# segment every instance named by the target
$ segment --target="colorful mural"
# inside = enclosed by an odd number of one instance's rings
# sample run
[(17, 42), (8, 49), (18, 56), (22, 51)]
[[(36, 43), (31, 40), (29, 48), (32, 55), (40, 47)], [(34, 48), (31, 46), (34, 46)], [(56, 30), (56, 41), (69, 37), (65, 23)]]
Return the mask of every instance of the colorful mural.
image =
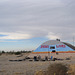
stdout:
[[(53, 52), (64, 53), (75, 52), (73, 48), (70, 47), (72, 46), (69, 46), (60, 41), (54, 40), (49, 40), (51, 41), (47, 41), (40, 46), (35, 50), (31, 53), (49, 53), (47, 52), (55, 53)], [(70, 45), (70, 44), (69, 43), (69, 45)]]

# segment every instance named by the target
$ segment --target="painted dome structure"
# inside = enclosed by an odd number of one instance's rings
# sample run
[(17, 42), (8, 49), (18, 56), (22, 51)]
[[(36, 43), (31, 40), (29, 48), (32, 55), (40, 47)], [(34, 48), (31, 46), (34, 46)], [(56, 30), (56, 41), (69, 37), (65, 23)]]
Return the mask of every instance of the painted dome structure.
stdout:
[(51, 40), (47, 41), (40, 45), (37, 49), (32, 52), (34, 54), (46, 53), (50, 53), (48, 52), (52, 53), (56, 52), (61, 53), (75, 53), (74, 49), (75, 51), (75, 46), (74, 46), (70, 44), (65, 42), (61, 42), (60, 40)]

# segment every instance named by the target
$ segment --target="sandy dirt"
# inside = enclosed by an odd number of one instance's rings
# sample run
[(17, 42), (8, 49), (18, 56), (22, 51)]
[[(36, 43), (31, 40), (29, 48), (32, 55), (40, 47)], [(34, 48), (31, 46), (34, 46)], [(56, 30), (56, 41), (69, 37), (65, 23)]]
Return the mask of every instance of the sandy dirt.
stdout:
[(28, 55), (24, 54), (22, 55), (24, 56), (19, 57), (16, 55), (9, 55), (3, 54), (5, 55), (1, 55), (0, 58), (0, 75), (32, 75), (36, 72), (40, 70), (46, 70), (50, 64), (55, 63), (60, 63), (71, 64), (75, 64), (75, 56), (72, 56), (70, 60), (64, 60), (66, 59), (62, 60), (50, 61), (31, 61), (27, 60), (23, 61), (8, 61), (11, 60), (16, 60), (23, 59)]

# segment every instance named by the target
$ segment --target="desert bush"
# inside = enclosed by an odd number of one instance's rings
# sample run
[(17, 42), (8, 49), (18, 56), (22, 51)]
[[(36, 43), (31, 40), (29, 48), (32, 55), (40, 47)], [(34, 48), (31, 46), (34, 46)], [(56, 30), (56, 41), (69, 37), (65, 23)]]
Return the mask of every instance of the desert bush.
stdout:
[(7, 52), (5, 53), (11, 55), (16, 53), (12, 51), (11, 51), (9, 52)]
[(2, 51), (2, 53), (5, 53), (5, 51)]
[(47, 72), (42, 70), (40, 71), (36, 71), (34, 75), (48, 75), (45, 73)]
[(0, 53), (0, 57), (2, 54), (3, 53)]
[(21, 54), (21, 52), (15, 52), (15, 55), (17, 55)]
[(22, 53), (31, 53), (33, 51), (19, 51)]
[(71, 75), (75, 75), (75, 64), (71, 64), (69, 67), (68, 74)]
[(26, 75), (34, 75), (34, 74), (33, 70), (28, 70), (30, 71), (26, 71)]
[(55, 64), (57, 63), (53, 64), (49, 66), (47, 71), (47, 75), (67, 75), (68, 67), (66, 65), (59, 63)]
[(57, 64), (55, 63), (56, 64), (51, 64), (46, 71), (40, 71), (35, 73), (34, 75), (67, 75), (68, 67), (66, 65), (58, 63)]

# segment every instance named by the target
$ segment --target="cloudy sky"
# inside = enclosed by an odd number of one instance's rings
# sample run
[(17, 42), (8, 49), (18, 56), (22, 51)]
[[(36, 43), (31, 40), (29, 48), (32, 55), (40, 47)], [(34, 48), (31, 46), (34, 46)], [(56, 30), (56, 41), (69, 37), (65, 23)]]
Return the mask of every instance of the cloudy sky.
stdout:
[(70, 43), (73, 44), (73, 37), (75, 37), (75, 0), (0, 0), (0, 50), (6, 50), (4, 51), (10, 50), (8, 51), (13, 50), (31, 50), (36, 49), (39, 45), (48, 40), (50, 40), (54, 39), (54, 40), (58, 38), (62, 40), (60, 41), (65, 41)]

